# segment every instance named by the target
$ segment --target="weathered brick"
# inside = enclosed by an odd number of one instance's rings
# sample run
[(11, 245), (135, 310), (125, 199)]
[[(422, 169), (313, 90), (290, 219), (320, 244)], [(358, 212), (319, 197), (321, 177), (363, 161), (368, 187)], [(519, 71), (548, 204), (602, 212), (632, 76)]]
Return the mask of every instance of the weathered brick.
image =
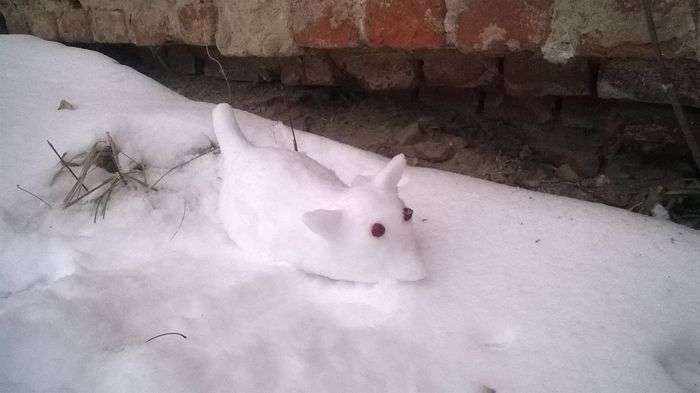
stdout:
[(153, 46), (162, 45), (171, 38), (170, 29), (170, 22), (168, 14), (159, 9), (148, 6), (132, 10), (129, 19), (129, 32), (131, 41), (135, 44), (141, 46)]
[(544, 96), (548, 95), (565, 96), (588, 96), (592, 94), (591, 73), (586, 59), (575, 59), (563, 64), (549, 62), (540, 56), (525, 52), (507, 56), (504, 61), (504, 84), (508, 94), (516, 96)]
[(498, 73), (495, 60), (465, 55), (455, 50), (436, 50), (424, 52), (420, 54), (420, 58), (423, 62), (422, 68), (426, 86), (432, 86), (473, 87), (485, 86), (494, 83)]
[(334, 62), (352, 79), (363, 88), (367, 90), (391, 90), (408, 89), (415, 85), (417, 73), (417, 64), (404, 52), (361, 53), (353, 52), (341, 52), (332, 55)]
[(355, 7), (359, 6), (354, 0), (291, 0), (291, 25), (294, 39), (298, 46), (316, 48), (344, 48), (355, 47), (360, 44), (360, 31), (358, 25)]
[[(613, 60), (602, 66), (598, 77), (598, 93), (601, 98), (622, 99), (655, 103), (669, 103), (664, 88), (665, 81), (660, 73), (656, 62), (649, 60)], [(676, 60), (668, 64), (669, 73), (680, 101), (685, 105), (700, 107), (700, 63), (690, 60)]]
[(438, 48), (445, 45), (444, 25), (443, 20), (445, 16), (445, 5), (443, 0), (369, 0), (367, 4), (365, 22), (365, 27), (368, 45), (372, 47), (385, 47), (405, 49)]
[(128, 43), (129, 39), (124, 12), (120, 10), (94, 10), (91, 12), (92, 18), (91, 29), (92, 29), (94, 40), (97, 42), (108, 43)]
[(459, 0), (453, 2), (461, 10), (456, 17), (455, 36), (456, 44), (459, 49), (465, 52), (481, 51), (502, 53), (515, 50), (537, 50), (548, 36), (552, 15), (553, 0), (493, 0), (487, 1)]
[[(288, 60), (287, 58), (251, 57), (233, 57), (223, 56), (218, 53), (212, 53), (218, 60), (221, 64), (227, 77), (231, 81), (258, 82), (267, 82), (275, 80), (280, 80), (281, 70), (281, 64)], [(222, 78), (219, 67), (216, 63), (206, 58), (204, 74), (211, 77)]]
[(0, 12), (3, 15), (8, 33), (13, 34), (31, 34), (28, 17), (24, 9), (15, 7), (14, 4), (8, 1), (0, 1)]
[(29, 21), (31, 34), (47, 40), (58, 40), (57, 17), (53, 12), (45, 12), (43, 13), (36, 13), (30, 16)]
[[(609, 102), (602, 127), (609, 140), (608, 145), (613, 146), (614, 150), (605, 152), (609, 155), (614, 153), (621, 146), (644, 155), (658, 155), (689, 156), (689, 151), (680, 129), (679, 124), (670, 106), (661, 105), (634, 103), (618, 102)], [(700, 124), (700, 113), (685, 112), (691, 129), (696, 134), (696, 138), (700, 137), (698, 131)]]
[(553, 97), (543, 97), (539, 98), (533, 97), (513, 97), (495, 93), (491, 94), (487, 94), (484, 103), (484, 116), (488, 118), (495, 119), (504, 120), (515, 123), (519, 123), (542, 124), (550, 121), (554, 118), (555, 100)]
[(74, 9), (64, 12), (57, 21), (58, 33), (61, 40), (65, 42), (78, 43), (88, 43), (93, 41), (93, 37), (91, 29), (91, 25), (89, 11), (82, 9)]
[(304, 55), (302, 59), (304, 70), (303, 82), (305, 85), (316, 86), (332, 86), (336, 84), (334, 66), (331, 60), (327, 55), (314, 53)]
[(218, 17), (216, 6), (210, 1), (202, 1), (200, 0), (186, 4), (177, 10), (177, 17), (179, 24), (179, 35), (181, 40), (186, 44), (199, 45), (212, 45), (215, 41), (215, 35)]
[[(552, 22), (551, 31), (542, 50), (547, 58), (561, 60), (577, 56), (644, 58), (654, 58), (654, 52), (648, 35), (640, 0), (615, 0), (595, 1), (559, 0), (556, 7), (556, 16)], [(660, 41), (666, 55), (675, 58), (697, 58), (695, 51), (696, 46), (693, 24), (689, 18), (691, 14), (690, 1), (670, 0), (651, 1)]]
[(295, 86), (303, 84), (304, 70), (304, 66), (301, 57), (291, 57), (281, 65), (281, 80), (282, 84), (290, 86)]
[(262, 56), (267, 57), (295, 55), (299, 53), (299, 49), (295, 44), (289, 27), (290, 19), (290, 4), (288, 0), (247, 0), (245, 1), (217, 1), (218, 11), (216, 34), (216, 45), (223, 54), (229, 56)]

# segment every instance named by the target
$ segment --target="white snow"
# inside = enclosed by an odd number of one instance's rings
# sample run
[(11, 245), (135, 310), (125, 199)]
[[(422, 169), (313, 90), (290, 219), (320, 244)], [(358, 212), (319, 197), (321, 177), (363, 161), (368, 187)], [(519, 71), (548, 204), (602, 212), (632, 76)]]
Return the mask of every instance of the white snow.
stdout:
[[(0, 356), (0, 392), (484, 392), (484, 386), (502, 392), (700, 392), (700, 235), (682, 226), (600, 205), (531, 192), (430, 169), (408, 168), (398, 194), (414, 211), (415, 233), (427, 270), (427, 279), (415, 283), (353, 284), (318, 278), (284, 265), (264, 264), (236, 247), (224, 230), (217, 213), (220, 156), (209, 154), (164, 178), (158, 191), (122, 190), (114, 196), (104, 220), (92, 223), (90, 203), (64, 210), (58, 206), (71, 180), (66, 177), (49, 186), (57, 161), (44, 141), (49, 138), (60, 151), (79, 152), (108, 130), (127, 153), (145, 161), (152, 178), (213, 142), (210, 104), (192, 102), (99, 54), (25, 36), (0, 36)], [(374, 175), (387, 163), (382, 157), (298, 131), (299, 148), (350, 184), (357, 175)], [(248, 140), (257, 145), (292, 148), (288, 130), (279, 124), (239, 111), (237, 117)], [(53, 209), (15, 188), (18, 183), (52, 203)], [(62, 98), (77, 106), (77, 110), (56, 110)], [(174, 331), (188, 336), (167, 335), (145, 343), (149, 337)], [(187, 215), (176, 234), (184, 208)]]

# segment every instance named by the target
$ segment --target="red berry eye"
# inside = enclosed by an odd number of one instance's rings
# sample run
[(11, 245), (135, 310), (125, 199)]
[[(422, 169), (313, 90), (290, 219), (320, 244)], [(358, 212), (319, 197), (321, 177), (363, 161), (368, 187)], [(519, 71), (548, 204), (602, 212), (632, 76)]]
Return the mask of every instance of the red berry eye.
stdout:
[(404, 221), (408, 221), (411, 220), (413, 214), (413, 210), (407, 207), (403, 209), (403, 217)]
[(384, 235), (386, 230), (384, 226), (382, 224), (378, 223), (374, 223), (371, 229), (371, 234), (375, 237), (380, 237)]

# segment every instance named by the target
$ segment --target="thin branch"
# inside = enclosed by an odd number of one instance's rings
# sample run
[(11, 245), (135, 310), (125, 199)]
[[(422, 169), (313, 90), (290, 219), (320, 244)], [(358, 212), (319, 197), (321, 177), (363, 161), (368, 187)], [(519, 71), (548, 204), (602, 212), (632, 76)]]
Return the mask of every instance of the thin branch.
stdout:
[(95, 142), (92, 146), (82, 162), (80, 175), (76, 177), (77, 182), (74, 185), (64, 199), (64, 205), (72, 201), (75, 197), (79, 195), (80, 187), (86, 188), (84, 182), (94, 163), (99, 153), (98, 149), (99, 147), (99, 142)]
[(111, 177), (106, 180), (94, 188), (90, 190), (86, 193), (74, 200), (64, 203), (64, 208), (67, 208), (73, 205), (86, 197), (98, 189), (104, 186), (113, 180)]
[(199, 158), (214, 151), (214, 147), (211, 147), (205, 151), (186, 161), (175, 166), (170, 169), (154, 182), (150, 187), (152, 190), (156, 190), (155, 187), (163, 178), (175, 170), (178, 169)]
[(689, 126), (682, 107), (680, 103), (668, 69), (663, 58), (655, 24), (650, 0), (641, 0), (649, 36), (654, 46), (654, 50), (661, 76), (665, 83), (662, 87), (665, 92), (674, 112), (691, 153), (697, 168), (700, 169), (700, 147), (697, 142), (693, 133)]
[(219, 69), (219, 70), (225, 81), (227, 86), (228, 92), (229, 103), (233, 101), (232, 98), (232, 89), (226, 74), (221, 63), (215, 57), (214, 58), (210, 52), (208, 44), (207, 46), (206, 44), (205, 49), (207, 54), (210, 59), (216, 63)]
[(120, 179), (124, 185), (128, 184), (121, 169), (118, 158), (119, 151), (117, 146), (109, 132), (106, 132), (107, 141), (111, 151), (111, 157), (115, 167)]
[(145, 343), (147, 343), (157, 338), (162, 337), (168, 335), (177, 335), (185, 339), (188, 337), (183, 334), (176, 332), (168, 332), (170, 333), (165, 333), (152, 337), (145, 341)]
[[(59, 160), (63, 167), (67, 169), (76, 180), (77, 181), (79, 181), (78, 177), (64, 160), (63, 158), (54, 147), (48, 139), (47, 142), (59, 159)], [(87, 187), (84, 185), (82, 185), (85, 191), (88, 191)]]
[(293, 139), (293, 143), (294, 151), (296, 152), (300, 151), (298, 149), (297, 140), (295, 135), (295, 131), (293, 125), (292, 119), (291, 116), (289, 120), (290, 124), (290, 127)]
[(187, 202), (185, 199), (183, 206), (183, 212), (180, 221), (176, 230), (172, 235), (169, 241), (172, 241), (181, 228), (184, 221), (187, 209)]
[(37, 195), (23, 188), (18, 184), (15, 186), (20, 190), (34, 197), (39, 200), (45, 204), (50, 208), (52, 208), (52, 205)]

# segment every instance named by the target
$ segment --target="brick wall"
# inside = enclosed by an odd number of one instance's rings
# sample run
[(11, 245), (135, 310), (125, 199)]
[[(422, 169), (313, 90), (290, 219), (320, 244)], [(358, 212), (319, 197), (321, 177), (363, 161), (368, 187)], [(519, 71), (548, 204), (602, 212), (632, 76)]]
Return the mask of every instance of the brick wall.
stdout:
[[(665, 103), (663, 87), (656, 69), (639, 2), (632, 0), (220, 0), (0, 0), (0, 10), (10, 33), (30, 33), (46, 39), (75, 43), (130, 43), (140, 46), (191, 45), (179, 54), (180, 58), (208, 62), (197, 47), (213, 46), (235, 79), (278, 79), (287, 85), (350, 86), (370, 90), (401, 90), (472, 89), (482, 96), (481, 108), (487, 109), (524, 102), (544, 110), (575, 98), (619, 99), (651, 103)], [(653, 7), (660, 38), (683, 104), (700, 108), (700, 37), (696, 32), (688, 0), (656, 0)], [(215, 75), (217, 71), (207, 64), (205, 71)], [(172, 60), (176, 58), (177, 49), (170, 50)]]

